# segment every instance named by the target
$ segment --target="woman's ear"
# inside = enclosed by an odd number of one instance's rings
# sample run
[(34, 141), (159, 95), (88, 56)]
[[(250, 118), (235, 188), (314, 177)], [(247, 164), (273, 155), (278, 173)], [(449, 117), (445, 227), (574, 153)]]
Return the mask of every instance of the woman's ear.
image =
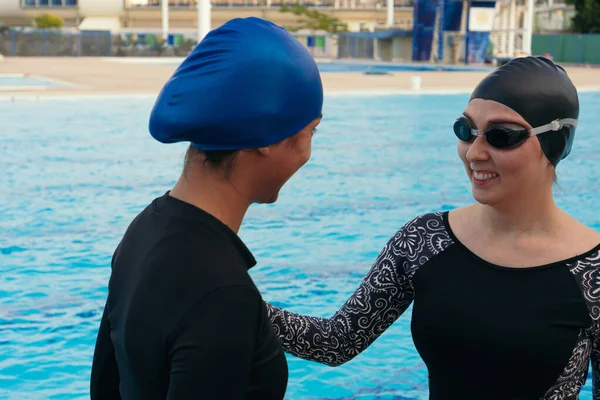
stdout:
[(256, 149), (256, 151), (258, 151), (258, 153), (264, 156), (265, 156), (269, 155), (270, 151), (270, 148), (268, 147), (261, 147)]

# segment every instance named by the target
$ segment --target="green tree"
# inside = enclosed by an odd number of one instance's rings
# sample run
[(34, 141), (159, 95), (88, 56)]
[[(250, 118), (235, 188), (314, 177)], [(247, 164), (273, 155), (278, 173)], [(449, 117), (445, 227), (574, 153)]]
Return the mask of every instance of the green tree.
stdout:
[(600, 0), (566, 0), (567, 5), (568, 4), (574, 5), (576, 13), (572, 20), (572, 25), (574, 32), (581, 33), (600, 33)]
[(35, 23), (38, 28), (43, 29), (51, 29), (58, 28), (62, 27), (63, 23), (63, 19), (54, 15), (50, 14), (44, 14), (35, 18)]
[(328, 14), (314, 10), (310, 10), (305, 6), (297, 3), (293, 6), (282, 6), (279, 11), (284, 13), (289, 12), (299, 17), (296, 21), (298, 25), (293, 27), (287, 27), (285, 28), (291, 31), (297, 31), (302, 29), (319, 30), (325, 31), (331, 33), (348, 32), (348, 27), (346, 23), (341, 22), (338, 18), (329, 16)]

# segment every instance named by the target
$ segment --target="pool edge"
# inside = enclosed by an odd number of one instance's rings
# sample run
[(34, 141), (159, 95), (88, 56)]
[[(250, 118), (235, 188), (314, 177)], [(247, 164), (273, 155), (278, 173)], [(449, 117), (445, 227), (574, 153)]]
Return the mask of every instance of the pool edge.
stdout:
[[(44, 87), (44, 89), (38, 93), (31, 93), (31, 90), (21, 90), (11, 93), (4, 93), (0, 87), (0, 101), (9, 101), (18, 99), (22, 100), (57, 99), (73, 99), (86, 98), (90, 99), (113, 98), (156, 98), (159, 93), (130, 92), (132, 93), (104, 92), (105, 93), (78, 92), (67, 91), (63, 92), (58, 92), (53, 88)], [(468, 94), (472, 92), (473, 88), (453, 88), (451, 89), (428, 89), (412, 90), (408, 89), (400, 90), (325, 90), (324, 94), (331, 97), (346, 96), (364, 97), (375, 96), (404, 96), (427, 95), (447, 95)], [(591, 92), (600, 92), (600, 86), (582, 86), (577, 88), (578, 93)]]

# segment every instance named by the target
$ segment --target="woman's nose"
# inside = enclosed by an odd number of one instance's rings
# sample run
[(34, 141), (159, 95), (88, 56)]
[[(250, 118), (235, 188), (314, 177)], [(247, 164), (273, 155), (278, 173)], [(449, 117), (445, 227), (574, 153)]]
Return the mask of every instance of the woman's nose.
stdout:
[(477, 136), (470, 146), (466, 154), (467, 161), (476, 161), (487, 160), (489, 157), (489, 145), (485, 137), (481, 136)]

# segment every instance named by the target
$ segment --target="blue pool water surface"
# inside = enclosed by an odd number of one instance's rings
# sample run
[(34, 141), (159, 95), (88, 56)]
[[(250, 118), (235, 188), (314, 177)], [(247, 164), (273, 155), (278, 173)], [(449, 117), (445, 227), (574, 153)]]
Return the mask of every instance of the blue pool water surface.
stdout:
[[(400, 72), (408, 72), (412, 71), (416, 72), (439, 71), (453, 72), (470, 71), (491, 71), (492, 67), (485, 66), (443, 65), (428, 64), (408, 63), (404, 64), (400, 63), (371, 61), (349, 60), (336, 60), (332, 61), (316, 61), (320, 72), (324, 73), (333, 72), (357, 72), (361, 73), (368, 72), (383, 72), (387, 73)], [(158, 61), (157, 64), (179, 66), (182, 60), (172, 61), (167, 59)]]
[(54, 82), (40, 78), (28, 76), (18, 76), (4, 75), (0, 74), (0, 88), (8, 86), (16, 87), (31, 86), (39, 86), (50, 87), (58, 85)]
[(385, 62), (363, 61), (335, 61), (331, 62), (318, 62), (317, 65), (321, 73), (334, 72), (385, 72), (389, 73), (398, 72), (408, 72), (412, 71), (416, 72), (439, 71), (453, 72), (468, 71), (491, 71), (492, 67), (480, 66), (442, 65), (428, 64), (405, 64)]
[[(147, 133), (148, 116), (153, 99), (131, 98), (0, 101), (0, 270), (0, 399), (88, 399), (89, 375), (97, 329), (106, 297), (112, 252), (130, 221), (154, 198), (170, 188), (180, 172), (185, 144), (163, 145), (154, 142)], [(472, 202), (470, 186), (456, 152), (456, 141), (450, 129), (454, 119), (462, 111), (468, 95), (371, 96), (326, 96), (323, 122), (315, 136), (312, 160), (284, 187), (277, 205), (252, 206), (240, 233), (259, 262), (250, 272), (266, 300), (293, 311), (317, 316), (331, 316), (355, 290), (383, 245), (406, 221), (420, 213), (455, 208)], [(410, 334), (410, 309), (371, 346), (348, 364), (334, 368), (288, 356), (290, 372), (287, 399), (428, 399), (426, 368), (415, 349)], [(600, 93), (581, 93), (581, 120), (572, 154), (559, 165), (556, 198), (560, 206), (591, 227), (600, 229), (599, 151)], [(591, 400), (591, 381), (589, 377), (580, 399)]]

